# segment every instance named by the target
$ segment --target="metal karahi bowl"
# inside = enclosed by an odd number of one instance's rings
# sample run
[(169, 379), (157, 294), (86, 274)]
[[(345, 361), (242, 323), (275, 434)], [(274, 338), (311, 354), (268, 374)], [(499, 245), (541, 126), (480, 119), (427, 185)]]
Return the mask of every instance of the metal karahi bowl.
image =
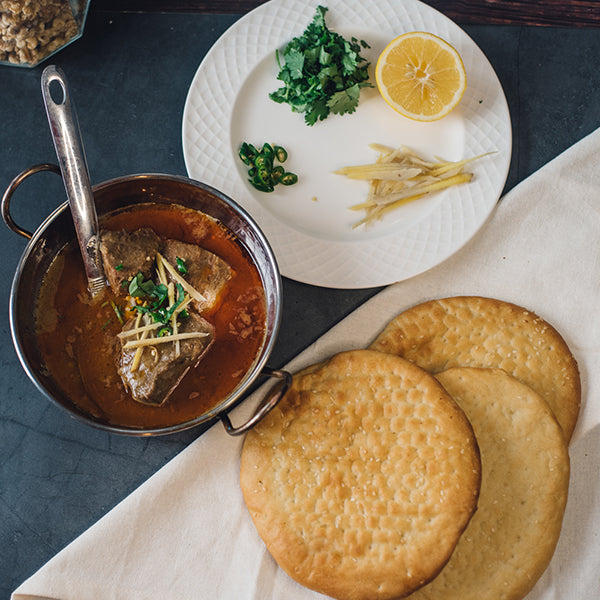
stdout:
[[(29, 239), (16, 270), (11, 288), (9, 314), (12, 339), (21, 364), (27, 374), (42, 394), (64, 409), (73, 417), (89, 425), (116, 433), (140, 436), (159, 435), (181, 431), (219, 418), (230, 435), (239, 435), (248, 430), (275, 406), (290, 385), (291, 375), (285, 371), (269, 369), (266, 364), (275, 343), (281, 320), (281, 278), (275, 258), (266, 238), (252, 218), (235, 202), (214, 188), (184, 177), (159, 174), (136, 174), (107, 181), (93, 187), (94, 200), (99, 218), (118, 209), (133, 207), (137, 204), (152, 203), (175, 204), (204, 213), (217, 220), (234, 234), (250, 255), (260, 275), (265, 294), (266, 320), (264, 340), (250, 367), (234, 390), (225, 397), (218, 399), (213, 408), (184, 423), (149, 429), (117, 425), (95, 418), (79, 408), (72, 398), (67, 396), (45, 367), (37, 341), (35, 317), (37, 301), (44, 276), (58, 252), (76, 236), (71, 213), (67, 202), (59, 206), (32, 234), (22, 229), (13, 220), (10, 213), (10, 203), (13, 193), (26, 178), (40, 171), (51, 171), (60, 175), (59, 167), (42, 163), (24, 171), (11, 182), (2, 199), (2, 213), (7, 226), (16, 233)], [(252, 417), (240, 427), (233, 427), (227, 413), (242, 399), (260, 375), (278, 378), (280, 382), (269, 392)]]

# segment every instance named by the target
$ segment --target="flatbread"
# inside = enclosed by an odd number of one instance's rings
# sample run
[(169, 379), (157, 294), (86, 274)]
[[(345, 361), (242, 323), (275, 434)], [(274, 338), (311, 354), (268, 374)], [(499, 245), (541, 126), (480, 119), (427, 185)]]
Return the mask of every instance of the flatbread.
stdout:
[(478, 447), (470, 423), (453, 399), (429, 373), (399, 357), (367, 350), (345, 351), (295, 377), (292, 386), (280, 403), (247, 436), (242, 450), (240, 480), (245, 501), (258, 532), (274, 558), (285, 572), (302, 585), (341, 600), (382, 600), (404, 596), (432, 579), (444, 566), (476, 507), (481, 475)]
[(408, 309), (394, 318), (372, 343), (369, 348), (402, 356), (434, 374), (453, 367), (465, 366), (485, 368), (501, 368), (539, 393), (547, 402), (561, 426), (568, 441), (571, 437), (579, 412), (581, 397), (581, 387), (577, 363), (563, 338), (551, 325), (531, 311), (513, 304), (490, 298), (463, 296), (428, 301)]
[(436, 579), (410, 596), (410, 600), (520, 600), (530, 591), (549, 563), (558, 540), (568, 492), (569, 462), (567, 447), (562, 431), (544, 400), (531, 389), (498, 369), (454, 368), (439, 374), (438, 379), (464, 409), (474, 428), (480, 448), (482, 465), (482, 482), (478, 509), (461, 538), (449, 562)]

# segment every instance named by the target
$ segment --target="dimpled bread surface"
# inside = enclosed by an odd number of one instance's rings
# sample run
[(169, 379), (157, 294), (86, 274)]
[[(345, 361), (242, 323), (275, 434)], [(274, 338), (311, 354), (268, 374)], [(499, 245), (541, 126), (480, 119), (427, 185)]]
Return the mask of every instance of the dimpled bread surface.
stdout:
[(285, 572), (302, 585), (341, 600), (379, 600), (403, 597), (431, 580), (446, 563), (476, 508), (481, 479), (479, 451), (470, 423), (453, 399), (430, 374), (402, 358), (365, 349), (340, 353), (328, 360), (295, 376), (292, 385), (279, 404), (247, 436), (242, 450), (240, 480), (244, 499), (257, 530), (275, 560)]
[(568, 492), (569, 462), (566, 442), (561, 429), (544, 400), (530, 388), (498, 369), (454, 368), (439, 374), (438, 379), (462, 407), (472, 423), (480, 447), (482, 467), (482, 481), (478, 509), (465, 531), (448, 563), (436, 579), (410, 596), (410, 600), (520, 600), (530, 591), (551, 560), (559, 535)]
[(563, 338), (551, 325), (531, 311), (513, 304), (495, 299), (472, 296), (462, 296), (428, 301), (408, 309), (393, 319), (371, 344), (369, 348), (402, 356), (434, 374), (453, 367), (501, 368), (539, 393), (547, 402), (562, 428), (567, 440), (571, 437), (579, 413), (581, 388), (577, 364)]

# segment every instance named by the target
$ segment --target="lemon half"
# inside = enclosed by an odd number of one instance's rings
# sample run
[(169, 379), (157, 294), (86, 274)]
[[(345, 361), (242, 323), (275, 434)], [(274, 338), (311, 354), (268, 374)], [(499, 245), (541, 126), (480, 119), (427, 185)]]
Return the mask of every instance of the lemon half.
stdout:
[(375, 74), (378, 88), (385, 101), (400, 114), (417, 121), (435, 121), (447, 115), (460, 101), (466, 89), (467, 83), (466, 71), (462, 60), (456, 49), (443, 39), (433, 34), (424, 32), (410, 32), (397, 37), (389, 43), (378, 58)]

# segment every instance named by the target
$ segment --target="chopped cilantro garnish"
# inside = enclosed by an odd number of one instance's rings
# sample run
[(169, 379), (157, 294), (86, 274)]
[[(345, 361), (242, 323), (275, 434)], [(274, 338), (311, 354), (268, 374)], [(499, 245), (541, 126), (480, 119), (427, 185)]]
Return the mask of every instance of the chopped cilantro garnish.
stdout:
[[(179, 306), (185, 298), (185, 292), (183, 287), (180, 283), (176, 283), (177, 296), (175, 301), (170, 307), (168, 300), (168, 289), (166, 285), (162, 284), (155, 285), (152, 281), (141, 281), (142, 277), (140, 272), (131, 282), (137, 281), (136, 287), (134, 291), (137, 291), (139, 296), (148, 296), (150, 301), (146, 304), (141, 306), (135, 306), (136, 310), (141, 313), (147, 314), (152, 318), (154, 322), (167, 324)], [(130, 293), (133, 297), (132, 287), (130, 284)], [(142, 293), (140, 290), (149, 290)]]
[(319, 120), (324, 120), (330, 113), (339, 114), (353, 113), (357, 107), (361, 88), (374, 86), (368, 82), (368, 67), (370, 63), (360, 56), (361, 49), (370, 47), (365, 41), (359, 41), (354, 37), (349, 40), (327, 28), (325, 20), (326, 7), (318, 6), (315, 16), (302, 35), (291, 40), (281, 54), (276, 50), (276, 57), (279, 68), (278, 78), (285, 86), (269, 94), (270, 98), (276, 102), (289, 104), (294, 112), (304, 113), (306, 125), (313, 125)]
[(187, 265), (185, 260), (179, 257), (176, 257), (176, 260), (177, 268), (180, 274), (184, 275), (188, 273), (188, 270)]
[(115, 270), (119, 271), (123, 270), (124, 267), (122, 263), (118, 264), (115, 268)]
[(155, 304), (158, 306), (162, 304), (166, 300), (168, 296), (168, 287), (163, 284), (158, 284), (153, 288), (151, 295), (155, 300)]
[(154, 290), (155, 286), (154, 282), (150, 280), (144, 280), (142, 272), (138, 272), (130, 281), (128, 291), (131, 296), (136, 297), (140, 297), (144, 296), (151, 295)]

